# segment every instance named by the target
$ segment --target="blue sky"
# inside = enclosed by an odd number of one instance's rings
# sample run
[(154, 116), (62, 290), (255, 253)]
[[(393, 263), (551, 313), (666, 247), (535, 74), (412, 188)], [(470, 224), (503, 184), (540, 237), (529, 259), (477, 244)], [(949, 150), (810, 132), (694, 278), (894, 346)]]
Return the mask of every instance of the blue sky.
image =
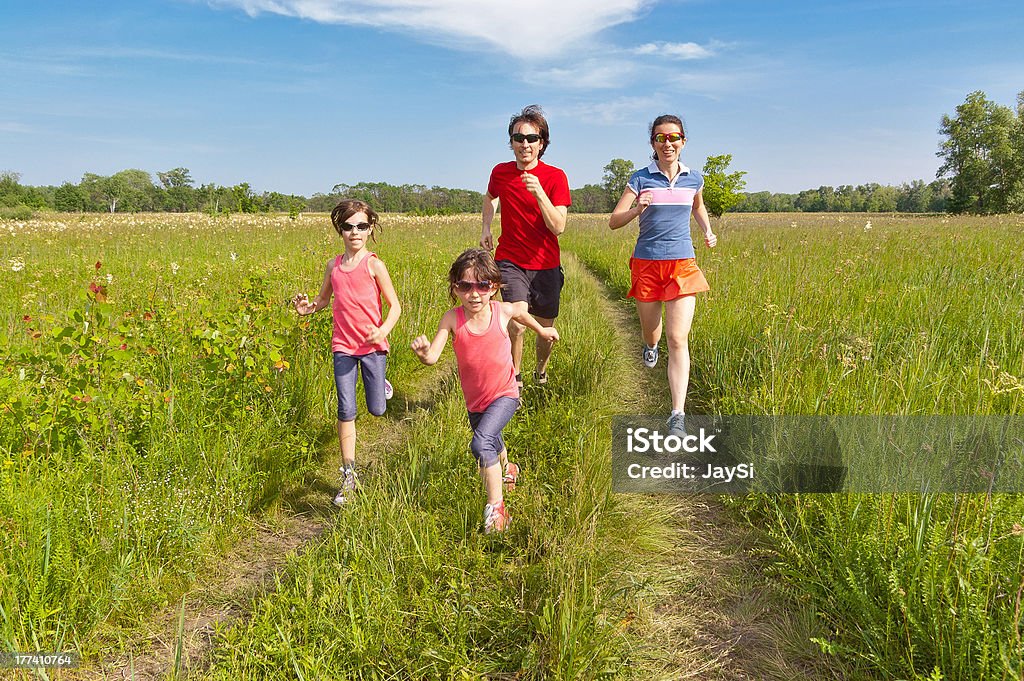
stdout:
[(544, 160), (566, 169), (572, 187), (600, 182), (603, 165), (614, 157), (647, 163), (646, 126), (655, 115), (668, 112), (683, 116), (689, 139), (682, 160), (699, 168), (709, 154), (731, 153), (734, 169), (747, 171), (748, 190), (794, 191), (826, 185), (935, 179), (939, 120), (975, 89), (1010, 107), (1024, 84), (1024, 3), (1014, 0), (995, 2), (716, 2), (708, 0), (215, 0), (14, 2), (0, 12), (0, 169), (18, 172), (26, 185), (77, 182), (86, 171), (107, 175), (130, 167), (155, 172), (184, 165), (198, 183), (250, 183), (253, 188), (308, 195), (362, 180), (484, 189), (490, 167), (511, 157), (505, 132), (509, 116), (526, 104), (540, 103), (548, 113), (553, 140)]

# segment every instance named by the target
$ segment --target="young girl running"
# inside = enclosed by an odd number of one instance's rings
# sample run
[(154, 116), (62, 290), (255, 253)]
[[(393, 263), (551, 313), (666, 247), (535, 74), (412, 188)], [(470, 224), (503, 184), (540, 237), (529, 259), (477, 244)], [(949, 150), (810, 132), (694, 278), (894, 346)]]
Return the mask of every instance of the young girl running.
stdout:
[(488, 533), (504, 531), (511, 520), (503, 502), (503, 482), (512, 490), (518, 476), (518, 465), (508, 462), (506, 449), (501, 433), (519, 405), (519, 394), (511, 352), (511, 342), (507, 329), (509, 320), (513, 319), (533, 331), (546, 342), (556, 342), (559, 337), (554, 327), (545, 327), (524, 310), (519, 310), (511, 303), (491, 300), (502, 286), (501, 274), (489, 250), (474, 248), (463, 252), (451, 266), (448, 277), (450, 298), (462, 304), (445, 312), (433, 341), (421, 334), (410, 345), (423, 364), (432, 365), (436, 363), (450, 334), (457, 361), (459, 376), (473, 433), (470, 448), (478, 462), (487, 497), (484, 513), (484, 531)]
[(658, 345), (662, 331), (662, 308), (664, 304), (666, 332), (669, 352), (668, 375), (673, 409), (667, 422), (671, 434), (685, 436), (684, 406), (688, 387), (690, 364), (688, 337), (694, 315), (697, 293), (709, 290), (708, 283), (696, 263), (690, 232), (691, 214), (703, 232), (706, 245), (713, 248), (717, 243), (702, 196), (704, 182), (700, 173), (681, 164), (680, 155), (686, 140), (681, 119), (672, 115), (661, 115), (650, 125), (650, 143), (653, 150), (653, 163), (632, 175), (609, 219), (610, 229), (619, 229), (639, 216), (639, 236), (630, 261), (632, 285), (628, 295), (636, 299), (644, 343), (641, 354), (644, 365), (652, 369), (658, 362)]
[[(292, 299), (299, 315), (310, 315), (326, 307), (333, 297), (333, 332), (331, 345), (338, 402), (337, 413), (337, 428), (342, 459), (342, 485), (333, 502), (340, 506), (347, 501), (358, 485), (358, 476), (355, 469), (356, 411), (356, 392), (357, 370), (361, 367), (366, 404), (370, 413), (378, 417), (384, 413), (391, 386), (385, 379), (386, 359), (389, 346), (387, 338), (402, 312), (386, 265), (367, 248), (367, 241), (378, 226), (378, 215), (362, 200), (343, 200), (331, 212), (331, 222), (344, 241), (345, 252), (328, 260), (321, 290), (311, 302), (303, 292)], [(383, 315), (381, 296), (388, 304), (387, 316)]]

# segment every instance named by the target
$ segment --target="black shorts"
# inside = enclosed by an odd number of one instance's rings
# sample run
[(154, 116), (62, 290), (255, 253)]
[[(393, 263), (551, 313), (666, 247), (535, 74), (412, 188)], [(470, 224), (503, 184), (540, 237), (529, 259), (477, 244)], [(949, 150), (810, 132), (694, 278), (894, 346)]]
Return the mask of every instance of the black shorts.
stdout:
[(561, 290), (564, 284), (564, 274), (561, 267), (542, 270), (526, 270), (508, 260), (499, 260), (497, 264), (501, 273), (504, 285), (501, 291), (502, 300), (506, 302), (520, 302), (524, 301), (528, 303), (528, 312), (533, 316), (551, 319), (558, 317)]

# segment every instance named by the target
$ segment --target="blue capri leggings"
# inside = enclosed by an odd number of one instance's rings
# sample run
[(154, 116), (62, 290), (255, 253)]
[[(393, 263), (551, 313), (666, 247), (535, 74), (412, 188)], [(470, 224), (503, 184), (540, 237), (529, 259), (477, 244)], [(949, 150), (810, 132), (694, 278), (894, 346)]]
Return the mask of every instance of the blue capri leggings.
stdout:
[(497, 463), (501, 452), (505, 447), (501, 432), (511, 419), (519, 404), (519, 399), (508, 397), (499, 397), (482, 412), (468, 412), (470, 424), (473, 429), (473, 436), (470, 444), (471, 450), (478, 462), (480, 468), (487, 468)]
[(386, 353), (379, 351), (365, 355), (355, 356), (339, 352), (333, 352), (334, 375), (338, 400), (337, 418), (341, 421), (354, 421), (356, 417), (356, 385), (358, 368), (361, 367), (363, 384), (367, 407), (370, 413), (375, 416), (380, 416), (386, 411), (386, 402), (385, 393)]

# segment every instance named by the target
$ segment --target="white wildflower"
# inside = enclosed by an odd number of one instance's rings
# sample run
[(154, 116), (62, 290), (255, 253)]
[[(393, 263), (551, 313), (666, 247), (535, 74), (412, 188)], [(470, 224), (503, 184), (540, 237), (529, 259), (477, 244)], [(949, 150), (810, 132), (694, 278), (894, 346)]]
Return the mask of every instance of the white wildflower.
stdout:
[(113, 276), (111, 273), (107, 273), (106, 276), (106, 280), (108, 285), (112, 284)]
[(870, 221), (871, 220), (867, 221), (864, 227), (864, 231), (868, 231), (872, 229), (872, 225)]
[(179, 265), (175, 262), (171, 262), (170, 265), (172, 275), (176, 275), (179, 269)]
[(24, 262), (19, 258), (15, 258), (13, 259), (9, 259), (8, 262), (12, 272), (19, 272), (24, 270), (25, 266)]
[(238, 257), (236, 252), (231, 252), (230, 255), (230, 257), (233, 262), (236, 261)]

